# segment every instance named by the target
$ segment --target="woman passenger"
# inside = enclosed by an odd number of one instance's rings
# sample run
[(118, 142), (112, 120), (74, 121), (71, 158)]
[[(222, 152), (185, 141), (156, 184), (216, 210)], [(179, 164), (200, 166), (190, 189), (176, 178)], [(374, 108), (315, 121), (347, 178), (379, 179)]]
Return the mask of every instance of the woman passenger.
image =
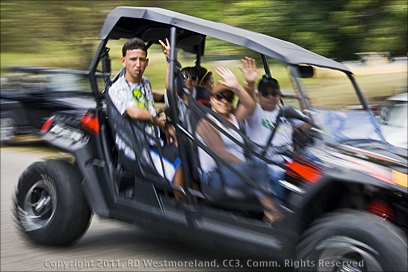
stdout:
[[(245, 156), (244, 149), (215, 127), (206, 120), (201, 119), (197, 126), (197, 137), (201, 141), (218, 156), (232, 166), (241, 173), (247, 176), (254, 182), (263, 189), (268, 190), (269, 186), (269, 181), (266, 162), (258, 160), (248, 160)], [(219, 76), (223, 79), (213, 89), (210, 100), (213, 111), (220, 115), (237, 128), (239, 122), (242, 122), (245, 117), (253, 113), (257, 104), (243, 87), (239, 85), (238, 81), (234, 74), (227, 68), (218, 67), (216, 71)], [(208, 186), (214, 190), (223, 190), (224, 185), (244, 191), (253, 190), (245, 181), (222, 164), (218, 165), (214, 159), (206, 152), (199, 147), (199, 157), (202, 173), (202, 185)], [(263, 207), (264, 213), (264, 220), (269, 223), (273, 223), (281, 220), (283, 216), (274, 203), (270, 196), (256, 190), (255, 193)], [(233, 129), (225, 126), (209, 114), (209, 116), (212, 120), (227, 133), (243, 144), (244, 139)], [(232, 104), (235, 95), (239, 98), (240, 102), (235, 111)]]

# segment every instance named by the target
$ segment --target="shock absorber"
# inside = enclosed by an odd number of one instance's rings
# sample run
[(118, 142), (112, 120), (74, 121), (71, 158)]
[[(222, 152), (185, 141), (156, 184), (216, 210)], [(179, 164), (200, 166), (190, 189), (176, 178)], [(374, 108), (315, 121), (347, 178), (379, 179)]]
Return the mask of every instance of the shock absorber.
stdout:
[(394, 221), (395, 217), (394, 211), (391, 205), (385, 201), (381, 199), (377, 198), (373, 198), (375, 199), (370, 200), (366, 208), (367, 211), (371, 213), (381, 217), (387, 220)]

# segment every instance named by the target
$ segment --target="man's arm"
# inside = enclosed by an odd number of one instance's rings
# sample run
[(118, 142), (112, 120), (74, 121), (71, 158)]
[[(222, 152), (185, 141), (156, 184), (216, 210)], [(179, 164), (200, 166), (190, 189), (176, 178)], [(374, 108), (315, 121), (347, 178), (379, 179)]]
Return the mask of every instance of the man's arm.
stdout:
[(166, 75), (165, 86), (166, 90), (168, 90), (169, 82), (170, 64), (169, 60), (168, 62), (170, 55), (170, 44), (168, 39), (166, 37), (166, 43), (160, 40), (159, 41), (162, 47), (164, 55), (165, 55), (167, 62), (167, 68)]
[(255, 59), (247, 57), (244, 58), (246, 59), (241, 59), (242, 64), (243, 62), (243, 67), (239, 67), (239, 68), (243, 75), (245, 83), (244, 88), (255, 100), (255, 98), (256, 81), (259, 76), (259, 72), (257, 70), (256, 66)]
[(160, 93), (153, 92), (153, 94), (154, 102), (163, 103), (165, 102), (164, 98), (164, 94), (160, 94)]
[(126, 110), (126, 114), (131, 118), (135, 120), (150, 122), (151, 124), (155, 124), (165, 132), (168, 137), (167, 137), (169, 144), (172, 140), (177, 147), (178, 143), (176, 135), (174, 130), (173, 127), (166, 124), (166, 121), (161, 119), (156, 116), (152, 115), (148, 110), (141, 108), (137, 106), (133, 106)]
[(126, 110), (126, 114), (131, 118), (135, 120), (144, 121), (152, 121), (154, 116), (147, 110), (139, 107), (137, 106), (133, 106)]

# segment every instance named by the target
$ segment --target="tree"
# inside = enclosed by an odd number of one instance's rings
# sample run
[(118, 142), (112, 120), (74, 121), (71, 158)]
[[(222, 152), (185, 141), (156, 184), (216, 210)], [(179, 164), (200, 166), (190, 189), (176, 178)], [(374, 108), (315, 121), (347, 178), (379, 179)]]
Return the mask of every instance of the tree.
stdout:
[[(314, 0), (259, 0), (255, 1), (219, 0), (193, 1), (159, 1), (154, 2), (156, 6), (199, 17), (228, 24), (272, 36), (292, 42), (322, 55), (340, 60), (356, 59), (355, 53), (367, 51), (389, 51), (394, 55), (407, 55), (407, 0), (332, 0), (328, 1)], [(70, 51), (81, 59), (81, 66), (90, 61), (79, 56), (92, 55), (96, 39), (106, 15), (119, 4), (115, 1), (51, 1), (41, 0), (23, 1), (1, 0), (1, 52), (42, 52), (46, 50), (59, 51)], [(136, 0), (120, 1), (120, 5), (139, 6), (152, 6), (151, 1)]]

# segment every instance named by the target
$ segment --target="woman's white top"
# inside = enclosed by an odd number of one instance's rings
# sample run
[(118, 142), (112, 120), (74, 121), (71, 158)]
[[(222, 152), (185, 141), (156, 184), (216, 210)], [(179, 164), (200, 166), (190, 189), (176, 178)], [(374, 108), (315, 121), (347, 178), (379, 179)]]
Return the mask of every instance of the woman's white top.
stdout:
[[(213, 117), (209, 116), (213, 121), (225, 131), (223, 134), (221, 130), (219, 133), (226, 149), (230, 153), (234, 155), (240, 159), (240, 160), (245, 161), (245, 157), (243, 148), (242, 148), (225, 135), (224, 133), (227, 133), (237, 140), (241, 143), (244, 143), (244, 139), (234, 130), (230, 128), (224, 126), (217, 120)], [(208, 172), (216, 169), (217, 165), (214, 159), (207, 153), (202, 149), (198, 148), (200, 164), (202, 172)], [(239, 128), (238, 122), (236, 118), (233, 114), (229, 114), (233, 121), (232, 123), (235, 127)], [(197, 132), (197, 139), (205, 145), (205, 144), (201, 136)]]

